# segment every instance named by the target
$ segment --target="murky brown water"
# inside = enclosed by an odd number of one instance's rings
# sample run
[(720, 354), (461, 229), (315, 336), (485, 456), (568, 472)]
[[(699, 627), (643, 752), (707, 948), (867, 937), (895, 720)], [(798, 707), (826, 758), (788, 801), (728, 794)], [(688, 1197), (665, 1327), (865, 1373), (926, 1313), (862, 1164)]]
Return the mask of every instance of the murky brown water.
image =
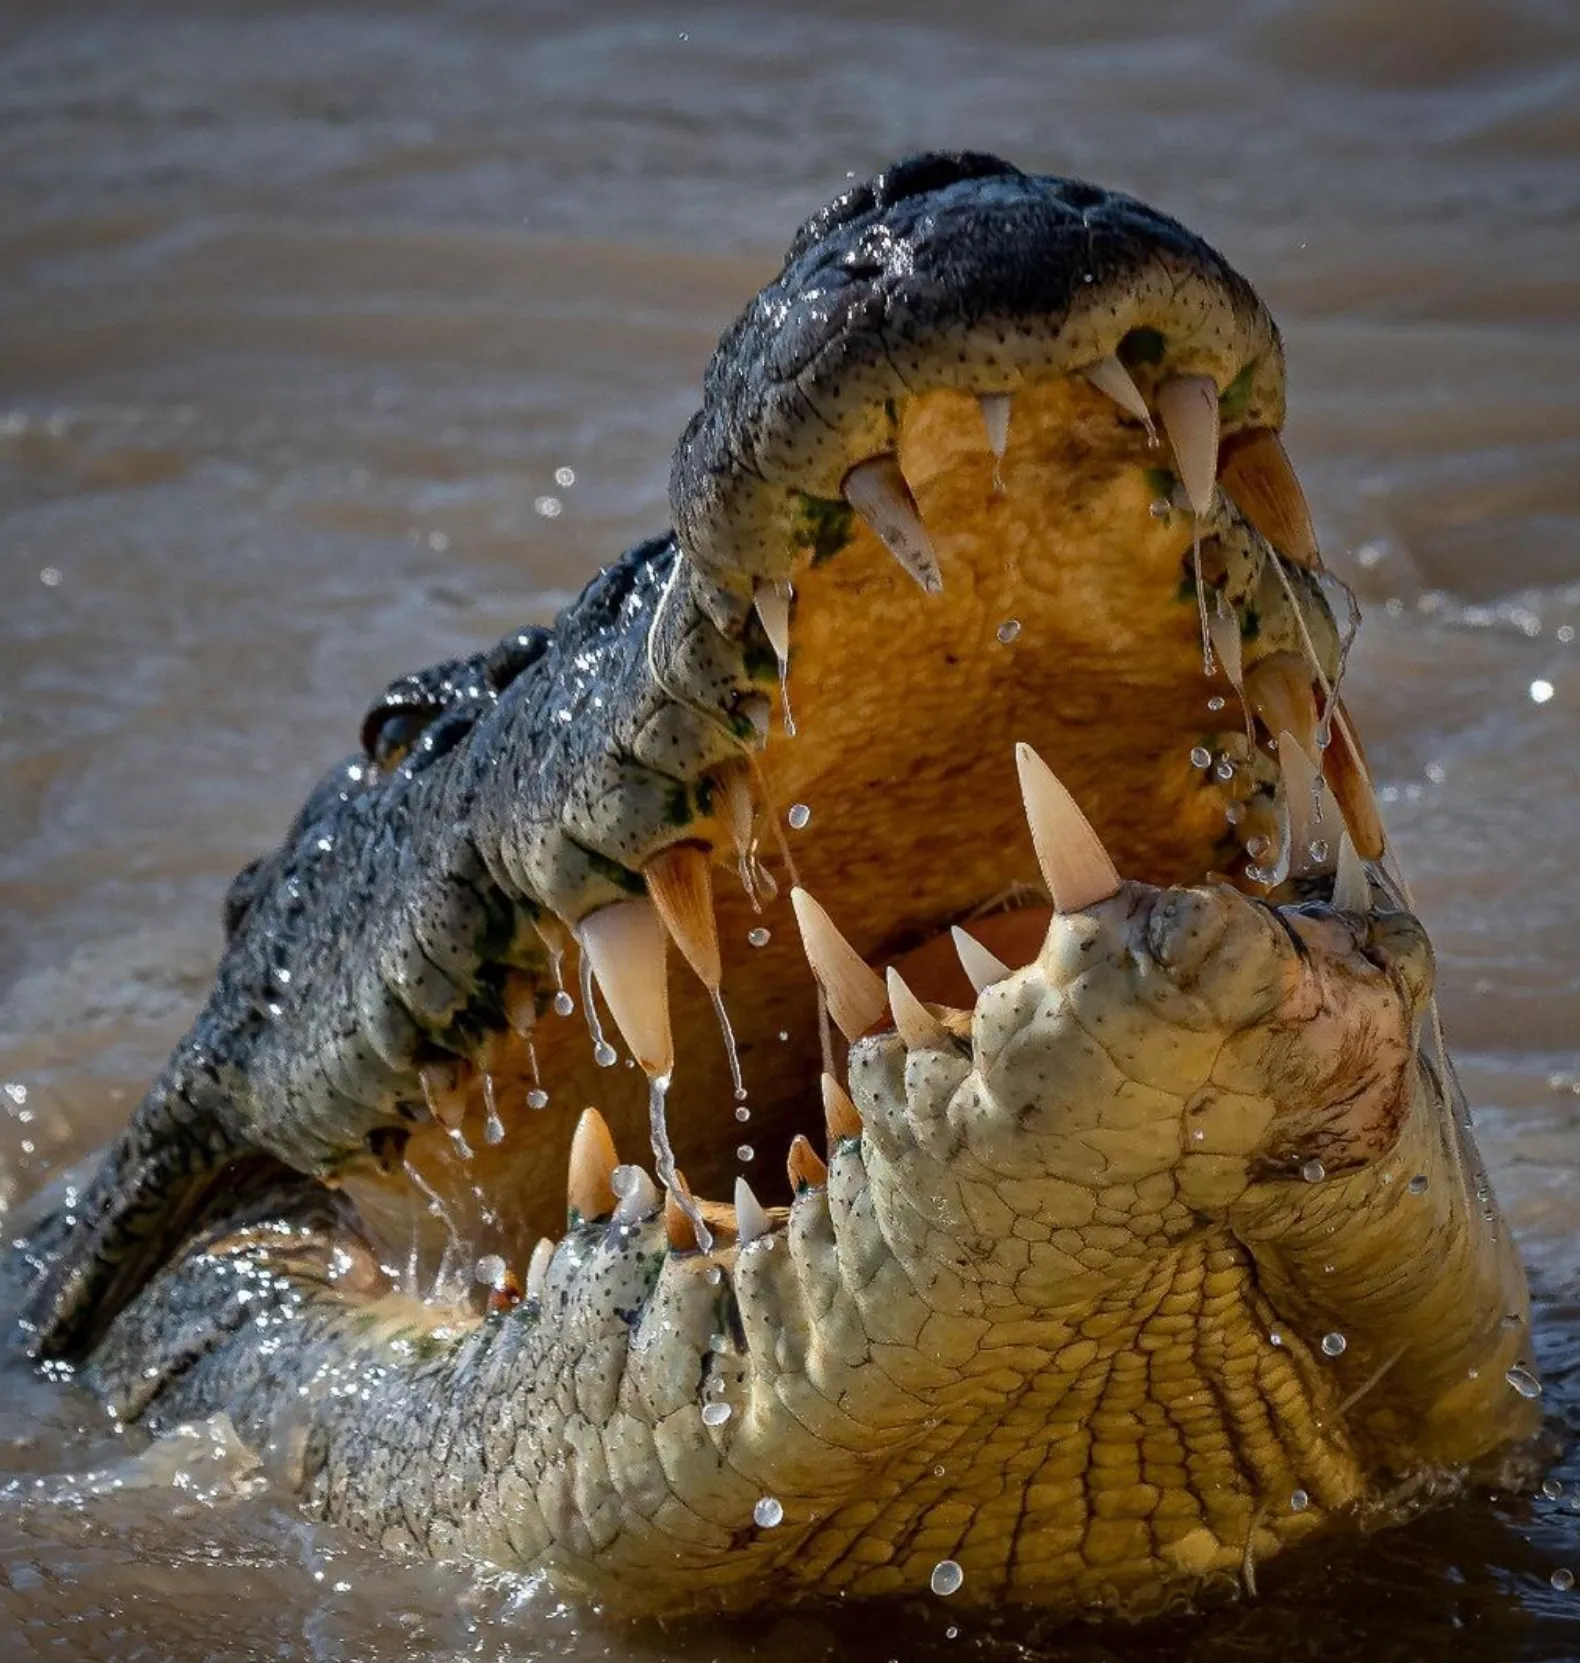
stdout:
[[(603, 558), (663, 522), (666, 463), (715, 335), (767, 275), (796, 221), (854, 174), (924, 145), (975, 146), (1130, 189), (1189, 221), (1255, 279), (1286, 323), (1292, 379), (1290, 436), (1331, 560), (1370, 604), (1352, 688), (1406, 867), (1442, 954), (1446, 1014), (1498, 1183), (1533, 1265), (1554, 1421), (1580, 1421), (1580, 521), (1580, 15), (1572, 0), (1132, 0), (1127, 4), (698, 5), (183, 6), (12, 3), (0, 18), (0, 1073), (0, 1201), (8, 1207), (118, 1124), (186, 1021), (211, 972), (225, 880), (278, 834), (319, 768), (347, 748), (365, 701), (389, 676), (549, 614)], [(394, 1562), (301, 1517), (262, 1482), (191, 1449), (138, 1460), (69, 1389), (12, 1374), (0, 1382), (0, 1645), (5, 1658), (209, 1658), (1010, 1656), (1022, 1634), (948, 1636), (944, 1600), (913, 1621), (832, 1616), (633, 1636), (512, 1580)], [(1165, 1633), (1055, 1643), (1067, 1657), (1556, 1657), (1580, 1652), (1580, 1596), (1551, 1586), (1554, 1570), (1580, 1570), (1580, 1464), (1569, 1458), (1558, 1497), (1468, 1503), (1302, 1573), (1269, 1566), (1261, 1602)]]

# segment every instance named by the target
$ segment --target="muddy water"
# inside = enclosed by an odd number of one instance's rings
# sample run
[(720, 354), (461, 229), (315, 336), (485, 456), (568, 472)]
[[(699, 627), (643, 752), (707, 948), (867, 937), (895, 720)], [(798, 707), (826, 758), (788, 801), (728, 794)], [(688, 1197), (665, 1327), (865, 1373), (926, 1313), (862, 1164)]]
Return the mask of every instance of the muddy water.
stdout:
[[(449, 8), (15, 4), (0, 19), (0, 1204), (8, 1208), (117, 1124), (185, 1022), (210, 975), (226, 878), (276, 836), (319, 767), (347, 749), (365, 700), (391, 675), (550, 614), (603, 558), (663, 522), (666, 457), (718, 331), (772, 269), (793, 224), (852, 174), (923, 145), (977, 146), (1134, 190), (1200, 228), (1256, 280), (1286, 323), (1292, 379), (1290, 436), (1332, 561), (1369, 605), (1352, 685), (1399, 849), (1442, 954), (1445, 1011), (1496, 1180), (1532, 1264), (1554, 1425), (1580, 1421), (1580, 641), (1580, 12), (1567, 0), (1356, 0), (872, 6), (460, 5)], [(75, 1658), (748, 1657), (1008, 1654), (1024, 1631), (950, 1633), (946, 1600), (899, 1625), (846, 1615), (634, 1636), (519, 1581), (390, 1560), (306, 1521), (236, 1454), (203, 1442), (138, 1456), (66, 1385), (7, 1375), (0, 1392), (0, 1654)], [(1165, 1634), (1060, 1641), (1061, 1656), (1552, 1657), (1580, 1650), (1580, 1599), (1550, 1579), (1580, 1565), (1580, 1465), (1569, 1459), (1554, 1496), (1470, 1501), (1291, 1579), (1266, 1566), (1259, 1601)]]

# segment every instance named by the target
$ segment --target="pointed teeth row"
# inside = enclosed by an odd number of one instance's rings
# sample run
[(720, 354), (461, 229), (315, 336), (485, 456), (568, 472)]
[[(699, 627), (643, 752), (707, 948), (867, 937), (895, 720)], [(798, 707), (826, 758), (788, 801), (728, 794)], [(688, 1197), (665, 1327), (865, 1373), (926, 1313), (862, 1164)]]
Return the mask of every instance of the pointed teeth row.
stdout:
[(657, 1185), (643, 1167), (633, 1164), (617, 1166), (611, 1176), (611, 1186), (617, 1198), (612, 1220), (618, 1224), (632, 1224), (652, 1216), (660, 1208), (660, 1195)]
[(1303, 659), (1297, 653), (1285, 651), (1272, 654), (1256, 663), (1246, 675), (1245, 690), (1253, 712), (1271, 734), (1292, 733), (1303, 752), (1314, 761), (1319, 758), (1317, 705), (1309, 671)]
[(1366, 917), (1371, 911), (1371, 892), (1369, 879), (1363, 862), (1347, 830), (1340, 835), (1332, 902), (1336, 910)]
[(1116, 355), (1111, 355), (1087, 367), (1081, 372), (1091, 384), (1144, 426), (1150, 442), (1155, 444), (1157, 437), (1154, 422), (1143, 395), (1128, 371)]
[(787, 1170), (793, 1196), (805, 1189), (819, 1187), (827, 1183), (828, 1170), (825, 1162), (816, 1153), (808, 1139), (803, 1135), (797, 1134), (791, 1143), (787, 1158)]
[(1031, 746), (1020, 742), (1015, 749), (1024, 806), (1038, 862), (1056, 909), (1064, 913), (1081, 911), (1116, 894), (1122, 882), (1102, 843), (1062, 783)]
[(886, 1003), (884, 982), (866, 963), (832, 922), (825, 910), (804, 888), (792, 888), (791, 898), (807, 959), (826, 999), (830, 1016), (847, 1040), (855, 1040), (882, 1017)]
[(589, 1222), (611, 1217), (618, 1200), (612, 1181), (618, 1162), (618, 1154), (607, 1124), (597, 1109), (589, 1107), (582, 1114), (573, 1135), (568, 1164), (567, 1197), (569, 1215), (573, 1222)]
[(540, 1238), (530, 1256), (526, 1278), (525, 1297), (529, 1300), (540, 1300), (543, 1293), (547, 1274), (554, 1252), (555, 1244), (547, 1238)]
[(821, 1074), (821, 1090), (827, 1136), (831, 1149), (845, 1139), (859, 1138), (862, 1133), (862, 1123), (859, 1112), (848, 1094), (831, 1073)]
[(856, 465), (844, 478), (841, 492), (848, 503), (919, 586), (930, 595), (943, 592), (943, 577), (933, 547), (913, 496), (894, 456), (882, 455)]
[(955, 925), (951, 930), (951, 936), (962, 968), (977, 995), (1011, 974), (1010, 967), (963, 929)]
[(1012, 396), (1008, 394), (982, 394), (977, 397), (990, 451), (997, 460), (1002, 460), (1007, 449), (1009, 426), (1012, 408)]
[(677, 844), (654, 857), (642, 870), (648, 892), (663, 925), (694, 972), (709, 991), (717, 991), (722, 981), (721, 953), (713, 897), (711, 860), (706, 850), (695, 843)]
[(1313, 854), (1313, 847), (1329, 840), (1339, 828), (1334, 823), (1333, 805), (1311, 756), (1287, 728), (1278, 733), (1278, 748), (1288, 823), (1286, 850), (1290, 872), (1297, 877), (1326, 868), (1328, 861)]
[(757, 584), (754, 593), (755, 610), (777, 658), (782, 665), (788, 663), (790, 655), (790, 614), (791, 594), (787, 585), (764, 581)]
[(1320, 553), (1307, 501), (1279, 434), (1270, 429), (1259, 429), (1237, 437), (1226, 443), (1218, 480), (1233, 502), (1272, 548), (1290, 560), (1309, 567), (1320, 566)]
[(1177, 471), (1193, 511), (1200, 517), (1211, 509), (1218, 466), (1219, 432), (1219, 401), (1216, 383), (1209, 376), (1182, 376), (1162, 383), (1155, 393), (1160, 418), (1175, 458)]
[(916, 997), (897, 970), (891, 966), (886, 976), (888, 1000), (897, 1031), (909, 1050), (941, 1049), (949, 1043), (948, 1032), (922, 1001)]
[(746, 1247), (769, 1232), (770, 1222), (768, 1215), (744, 1177), (737, 1177), (735, 1185), (734, 1196), (736, 1216), (737, 1238), (739, 1246)]
[(636, 1060), (651, 1079), (666, 1076), (673, 1070), (674, 1054), (668, 1003), (665, 930), (654, 901), (643, 898), (609, 905), (581, 920), (579, 938), (615, 1023)]

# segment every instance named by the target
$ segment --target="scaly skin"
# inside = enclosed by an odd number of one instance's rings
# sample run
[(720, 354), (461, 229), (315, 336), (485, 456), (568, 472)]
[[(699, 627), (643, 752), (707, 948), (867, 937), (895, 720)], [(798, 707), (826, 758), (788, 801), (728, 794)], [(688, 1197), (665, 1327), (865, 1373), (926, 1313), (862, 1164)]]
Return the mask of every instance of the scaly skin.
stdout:
[[(1528, 1353), (1525, 1284), (1445, 1082), (1416, 1048), (1432, 987), (1430, 948), (1388, 873), (1363, 761), (1333, 688), (1344, 650), (1282, 452), (1283, 348), (1251, 287), (1189, 232), (1129, 199), (972, 156), (916, 158), (845, 194), (798, 233), (783, 271), (723, 338), (671, 475), (676, 528), (611, 565), (555, 624), (395, 684), (364, 724), (364, 755), (326, 775), (279, 850), (236, 880), (214, 993), (81, 1201), (27, 1247), (36, 1278), (21, 1330), (33, 1355), (91, 1359), (90, 1382), (128, 1420), (229, 1412), (248, 1441), (287, 1450), (311, 1506), (387, 1543), (543, 1567), (629, 1612), (922, 1591), (940, 1560), (962, 1568), (962, 1602), (1149, 1611), (1341, 1519), (1386, 1517), (1533, 1430), (1535, 1410), (1504, 1378)], [(581, 1020), (556, 1013), (557, 960), (571, 938), (620, 943), (597, 974), (645, 1072), (675, 1077), (670, 1127), (699, 1195), (731, 1182), (707, 938), (715, 927), (760, 1149), (817, 1128), (817, 1073), (846, 1072), (856, 1107), (831, 1110), (828, 1173), (803, 1146), (787, 1213), (706, 1205), (715, 1243), (629, 1168), (618, 1210), (609, 1165), (564, 1106), (596, 1097), (624, 1148), (647, 1141), (644, 1070), (592, 1068)], [(865, 959), (897, 964), (927, 1001), (890, 1026), (880, 983), (852, 969), (848, 1059), (824, 1032), (785, 897), (764, 903), (765, 825), (796, 800), (814, 805), (794, 862)], [(540, 1232), (558, 1241), (514, 1308), (423, 1307), (380, 1269), (410, 1241), (414, 1188), (436, 1194), (472, 1241), (522, 1269)], [(1065, 815), (1033, 852), (1008, 755), (1025, 738), (1052, 760), (1124, 874), (1052, 909), (999, 904), (1075, 881), (1055, 850), (1091, 835)], [(975, 998), (936, 936), (963, 918), (1008, 964)], [(889, 555), (895, 524), (926, 527), (918, 588)], [(682, 908), (663, 916), (702, 983), (668, 973), (655, 894)], [(858, 513), (862, 477), (879, 483), (884, 539)], [(1205, 389), (1211, 431), (1178, 415), (1180, 390)], [(773, 639), (793, 638), (784, 701)], [(806, 945), (826, 989), (829, 945)], [(1203, 678), (1203, 630), (1223, 667)]]

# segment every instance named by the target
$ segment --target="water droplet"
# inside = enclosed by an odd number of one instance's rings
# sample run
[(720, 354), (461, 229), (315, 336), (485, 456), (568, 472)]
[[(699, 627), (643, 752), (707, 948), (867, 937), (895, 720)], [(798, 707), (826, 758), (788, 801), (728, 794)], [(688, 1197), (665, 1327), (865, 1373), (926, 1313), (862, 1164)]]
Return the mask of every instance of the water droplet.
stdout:
[(799, 802), (792, 805), (787, 814), (787, 821), (791, 828), (797, 830), (804, 829), (811, 819), (811, 811), (808, 805)]
[(930, 1579), (930, 1588), (934, 1594), (942, 1596), (952, 1595), (963, 1585), (964, 1574), (959, 1564), (953, 1560), (945, 1559), (937, 1563), (933, 1568)]
[(548, 1106), (549, 1094), (541, 1088), (533, 1088), (526, 1093), (525, 1100), (529, 1109), (540, 1110)]
[(1429, 1178), (1424, 1174), (1417, 1174), (1408, 1181), (1407, 1188), (1409, 1193), (1417, 1195), (1425, 1193), (1429, 1187)]
[(1234, 762), (1226, 756), (1219, 760), (1214, 769), (1215, 777), (1223, 782), (1230, 782), (1235, 778), (1236, 770)]
[(1524, 1398), (1534, 1399), (1542, 1395), (1542, 1384), (1532, 1371), (1522, 1364), (1517, 1364), (1507, 1369), (1505, 1377), (1509, 1385)]
[(555, 470), (554, 476), (556, 484), (565, 489), (576, 484), (576, 474), (573, 468), (562, 465)]
[(752, 1146), (747, 1144), (743, 1144), (738, 1147), (736, 1152), (738, 1159), (744, 1162), (751, 1161), (754, 1157), (754, 1150)]
[(1284, 1343), (1284, 1337), (1280, 1330), (1274, 1329), (1269, 1332), (1269, 1340), (1272, 1345), (1276, 1347), (1281, 1347)]
[(1551, 1585), (1557, 1592), (1568, 1592), (1574, 1589), (1576, 1580), (1573, 1571), (1565, 1567), (1559, 1567), (1552, 1572), (1549, 1579)]
[(771, 932), (766, 926), (756, 926), (747, 932), (747, 941), (752, 947), (759, 948), (767, 945), (771, 938)]
[(1327, 841), (1319, 838), (1311, 840), (1308, 845), (1308, 854), (1314, 862), (1321, 863), (1327, 861), (1329, 854), (1329, 845)]
[(1541, 1488), (1542, 1495), (1549, 1500), (1559, 1500), (1563, 1494), (1562, 1482), (1550, 1477), (1543, 1481)]
[(1322, 1352), (1329, 1357), (1336, 1357), (1342, 1354), (1347, 1348), (1347, 1341), (1344, 1335), (1336, 1330), (1324, 1335), (1320, 1343)]
[(1531, 682), (1529, 688), (1529, 696), (1534, 703), (1544, 704), (1553, 698), (1555, 690), (1553, 682), (1543, 679), (1536, 679)]
[(762, 1496), (756, 1503), (753, 1510), (753, 1520), (760, 1528), (774, 1528), (782, 1522), (784, 1515), (783, 1506), (777, 1498), (772, 1496)]
[(1190, 755), (1191, 764), (1198, 769), (1206, 769), (1211, 765), (1212, 759), (1211, 753), (1206, 747), (1198, 745), (1192, 748)]
[(604, 1039), (600, 1038), (595, 1043), (593, 1049), (594, 1061), (598, 1066), (606, 1068), (615, 1066), (618, 1060), (616, 1049)]
[(751, 1110), (746, 1104), (742, 1103), (737, 1105), (734, 1112), (738, 1122), (745, 1123), (751, 1118)]
[(957, 1626), (952, 1625), (946, 1628), (945, 1635), (946, 1639), (953, 1640), (957, 1638), (960, 1632)]
[(1290, 1496), (1290, 1506), (1292, 1510), (1297, 1512), (1305, 1510), (1309, 1504), (1309, 1495), (1305, 1490), (1296, 1488)]
[(1013, 643), (1018, 637), (1021, 631), (1021, 621), (1012, 617), (999, 624), (996, 634), (998, 641), (1006, 645)]
[(481, 1257), (476, 1261), (475, 1272), (476, 1281), (496, 1290), (504, 1286), (507, 1273), (507, 1268), (504, 1260), (499, 1254), (489, 1254)]
[(1322, 1181), (1326, 1176), (1326, 1170), (1323, 1162), (1319, 1159), (1313, 1158), (1303, 1163), (1300, 1169), (1300, 1175), (1307, 1183), (1316, 1183)]
[(722, 1286), (723, 1278), (723, 1269), (718, 1266), (711, 1266), (706, 1273), (706, 1279), (710, 1286)]
[(555, 995), (552, 1001), (552, 1008), (555, 1013), (561, 1016), (569, 1016), (574, 1010), (574, 1000), (567, 990), (561, 989)]
[(1215, 713), (1223, 710), (1226, 705), (1226, 699), (1221, 695), (1214, 695), (1207, 700), (1207, 709)]
[(1226, 806), (1225, 815), (1226, 822), (1231, 826), (1239, 824), (1243, 820), (1245, 812), (1244, 805), (1237, 802), (1231, 802)]
[(701, 1420), (707, 1427), (718, 1427), (723, 1425), (731, 1418), (733, 1411), (729, 1404), (722, 1402), (710, 1402), (701, 1409)]
[(934, 1476), (941, 1478), (945, 1475), (946, 1470), (944, 1466), (940, 1464), (935, 1466), (934, 1470)]

